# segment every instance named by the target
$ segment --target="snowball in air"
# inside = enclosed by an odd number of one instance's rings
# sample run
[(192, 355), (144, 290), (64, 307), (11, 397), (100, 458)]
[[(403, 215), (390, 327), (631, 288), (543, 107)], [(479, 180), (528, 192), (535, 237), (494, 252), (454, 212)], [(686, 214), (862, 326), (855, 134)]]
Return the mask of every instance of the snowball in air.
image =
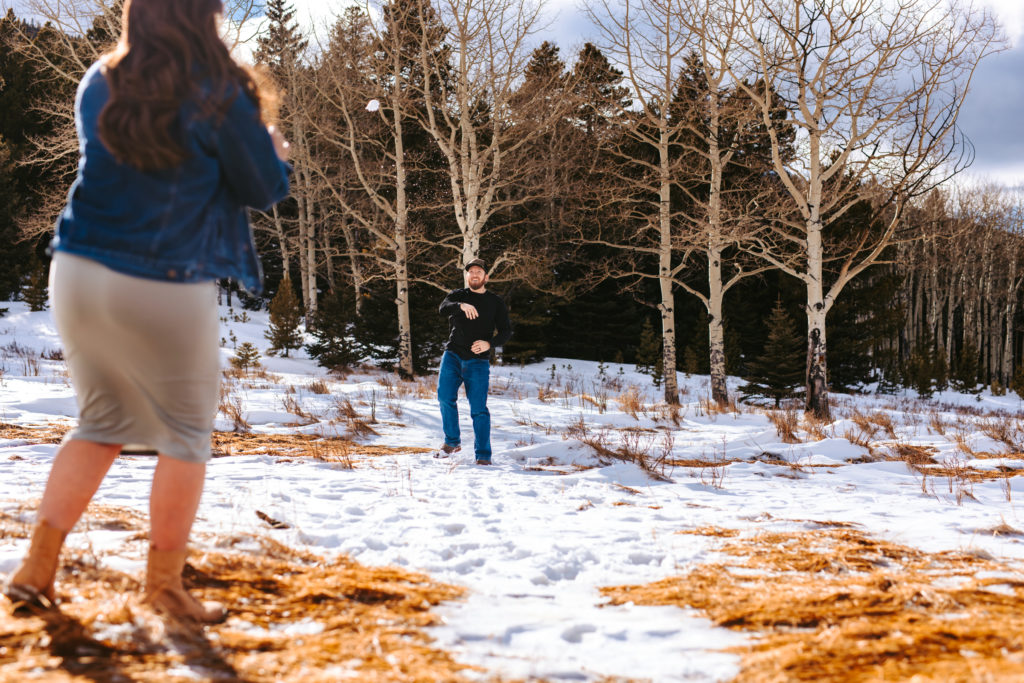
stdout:
[(372, 112), (379, 110), (380, 105), (379, 101), (376, 99), (371, 99), (366, 106), (366, 110)]

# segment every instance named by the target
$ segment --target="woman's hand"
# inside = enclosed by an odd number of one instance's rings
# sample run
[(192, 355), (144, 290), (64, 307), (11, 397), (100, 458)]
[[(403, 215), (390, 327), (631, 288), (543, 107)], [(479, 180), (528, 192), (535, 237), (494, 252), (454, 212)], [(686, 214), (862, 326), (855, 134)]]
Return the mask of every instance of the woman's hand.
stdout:
[(290, 154), (290, 143), (287, 142), (283, 135), (277, 127), (273, 125), (268, 125), (267, 130), (271, 137), (277, 156), (283, 161), (288, 161)]

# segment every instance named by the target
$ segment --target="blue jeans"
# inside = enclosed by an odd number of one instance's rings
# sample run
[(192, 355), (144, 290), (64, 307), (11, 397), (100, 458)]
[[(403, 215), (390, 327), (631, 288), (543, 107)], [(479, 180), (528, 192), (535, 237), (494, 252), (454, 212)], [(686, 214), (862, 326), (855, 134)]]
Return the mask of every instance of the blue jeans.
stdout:
[(466, 395), (469, 402), (473, 427), (476, 459), (489, 461), (491, 457), (490, 434), (490, 415), (486, 405), (489, 383), (489, 361), (485, 359), (474, 359), (464, 360), (454, 352), (445, 350), (440, 365), (437, 394), (440, 405), (445, 444), (451, 446), (459, 446), (461, 442), (457, 403), (457, 394), (460, 384), (465, 384)]

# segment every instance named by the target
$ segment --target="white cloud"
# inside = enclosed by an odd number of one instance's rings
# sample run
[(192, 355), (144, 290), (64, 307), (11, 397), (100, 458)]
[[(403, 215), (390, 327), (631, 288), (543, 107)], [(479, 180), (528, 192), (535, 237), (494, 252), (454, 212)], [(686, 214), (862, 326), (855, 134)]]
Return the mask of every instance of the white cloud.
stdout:
[(984, 4), (993, 10), (1004, 28), (1009, 38), (1017, 43), (1024, 34), (1024, 4), (1019, 0), (983, 0)]
[(305, 33), (311, 31), (319, 33), (333, 22), (334, 18), (341, 14), (345, 8), (351, 5), (360, 5), (364, 4), (354, 0), (293, 0), (292, 4), (295, 10), (295, 19)]

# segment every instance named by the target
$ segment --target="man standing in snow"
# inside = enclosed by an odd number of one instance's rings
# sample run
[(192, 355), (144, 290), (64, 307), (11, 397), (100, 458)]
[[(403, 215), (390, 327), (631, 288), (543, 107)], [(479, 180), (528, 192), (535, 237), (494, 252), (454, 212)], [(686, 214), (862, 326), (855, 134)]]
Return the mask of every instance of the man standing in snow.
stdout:
[(440, 367), (437, 393), (441, 411), (444, 440), (439, 456), (452, 455), (460, 450), (460, 432), (457, 404), (457, 394), (460, 384), (464, 384), (472, 418), (476, 465), (491, 465), (490, 428), (490, 416), (486, 405), (489, 381), (489, 360), (490, 350), (507, 342), (512, 333), (506, 304), (497, 294), (485, 291), (488, 279), (484, 260), (477, 258), (466, 264), (464, 274), (467, 287), (452, 291), (440, 305), (439, 312), (449, 319), (450, 333)]

